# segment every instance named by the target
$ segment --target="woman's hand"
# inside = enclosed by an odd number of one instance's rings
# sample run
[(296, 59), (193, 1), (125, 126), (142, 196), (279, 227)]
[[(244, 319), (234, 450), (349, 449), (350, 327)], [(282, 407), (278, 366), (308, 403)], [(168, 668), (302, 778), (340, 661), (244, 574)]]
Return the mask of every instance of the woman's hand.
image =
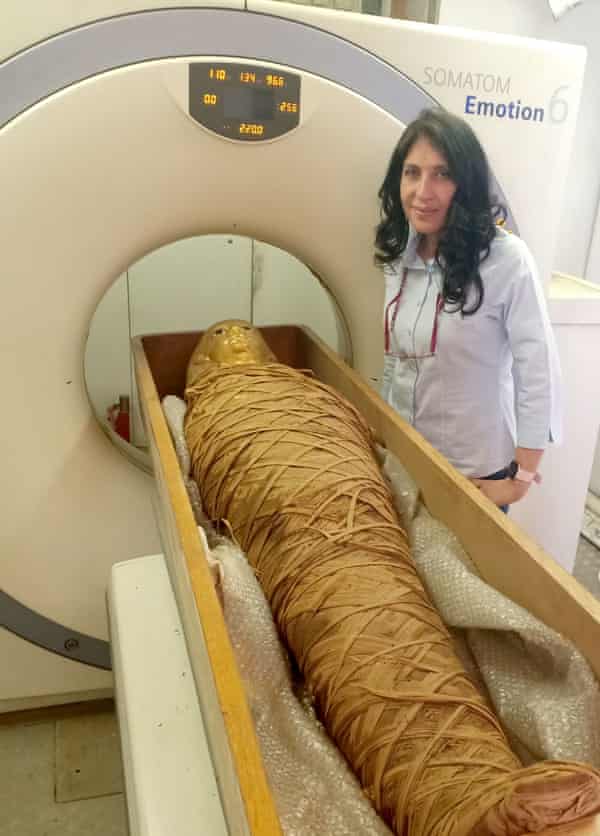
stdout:
[(497, 480), (488, 480), (475, 478), (471, 480), (492, 502), (499, 506), (512, 504), (523, 498), (527, 492), (529, 487), (528, 483), (508, 478)]

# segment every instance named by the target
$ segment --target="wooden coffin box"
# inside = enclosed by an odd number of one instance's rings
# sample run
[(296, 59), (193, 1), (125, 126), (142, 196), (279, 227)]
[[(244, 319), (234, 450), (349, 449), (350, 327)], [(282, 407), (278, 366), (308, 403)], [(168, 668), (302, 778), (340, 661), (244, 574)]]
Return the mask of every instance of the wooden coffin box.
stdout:
[[(201, 332), (140, 337), (132, 343), (142, 411), (151, 450), (159, 499), (159, 523), (169, 569), (187, 639), (189, 653), (230, 833), (267, 836), (282, 833), (263, 769), (253, 725), (220, 608), (161, 405), (162, 398), (170, 393), (182, 397), (187, 365)], [(279, 360), (297, 368), (312, 369), (318, 378), (334, 387), (358, 408), (387, 448), (398, 457), (418, 485), (427, 509), (457, 535), (484, 580), (575, 643), (600, 678), (600, 604), (478, 491), (391, 409), (374, 390), (308, 330), (294, 326), (277, 326), (260, 329)]]

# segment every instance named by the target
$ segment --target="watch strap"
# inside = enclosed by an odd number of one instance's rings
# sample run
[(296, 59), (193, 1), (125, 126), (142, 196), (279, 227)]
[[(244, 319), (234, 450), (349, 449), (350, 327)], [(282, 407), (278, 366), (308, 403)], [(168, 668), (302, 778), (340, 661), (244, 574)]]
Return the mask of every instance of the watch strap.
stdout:
[(508, 467), (508, 474), (511, 479), (524, 482), (530, 484), (534, 482), (539, 483), (543, 480), (540, 474), (536, 472), (528, 471), (521, 467), (517, 462), (513, 460)]

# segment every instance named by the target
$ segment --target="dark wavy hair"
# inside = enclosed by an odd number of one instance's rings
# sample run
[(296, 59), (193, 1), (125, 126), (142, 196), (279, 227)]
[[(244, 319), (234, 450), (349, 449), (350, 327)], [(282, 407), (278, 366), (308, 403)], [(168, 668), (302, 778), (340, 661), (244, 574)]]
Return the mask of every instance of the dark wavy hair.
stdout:
[[(409, 225), (401, 204), (400, 184), (405, 158), (418, 138), (424, 137), (445, 157), (451, 177), (457, 188), (449, 209), (445, 225), (440, 235), (436, 260), (443, 274), (443, 298), (454, 310), (466, 315), (475, 313), (482, 304), (484, 292), (479, 266), (489, 254), (491, 243), (496, 233), (496, 222), (506, 220), (506, 209), (491, 196), (489, 166), (485, 153), (474, 132), (466, 122), (442, 109), (429, 109), (421, 112), (418, 118), (407, 126), (392, 154), (384, 180), (379, 192), (381, 203), (381, 220), (376, 231), (376, 261), (381, 265), (395, 261), (405, 250), (409, 235)], [(471, 287), (476, 292), (473, 304), (467, 310), (466, 305)]]

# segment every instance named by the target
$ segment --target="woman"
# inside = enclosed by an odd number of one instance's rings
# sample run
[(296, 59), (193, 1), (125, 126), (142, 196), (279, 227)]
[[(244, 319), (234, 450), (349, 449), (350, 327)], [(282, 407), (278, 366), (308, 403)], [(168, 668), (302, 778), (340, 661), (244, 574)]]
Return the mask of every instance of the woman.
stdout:
[(384, 314), (385, 356), (382, 395), (391, 405), (502, 509), (524, 497), (533, 482), (539, 481), (538, 466), (547, 442), (560, 440), (557, 404), (558, 363), (556, 350), (532, 256), (523, 241), (499, 227), (507, 215), (504, 208), (494, 203), (490, 194), (490, 173), (485, 153), (470, 127), (462, 120), (442, 110), (427, 110), (408, 126), (394, 150), (380, 193), (383, 216), (376, 232), (377, 260), (384, 268), (386, 291)]

